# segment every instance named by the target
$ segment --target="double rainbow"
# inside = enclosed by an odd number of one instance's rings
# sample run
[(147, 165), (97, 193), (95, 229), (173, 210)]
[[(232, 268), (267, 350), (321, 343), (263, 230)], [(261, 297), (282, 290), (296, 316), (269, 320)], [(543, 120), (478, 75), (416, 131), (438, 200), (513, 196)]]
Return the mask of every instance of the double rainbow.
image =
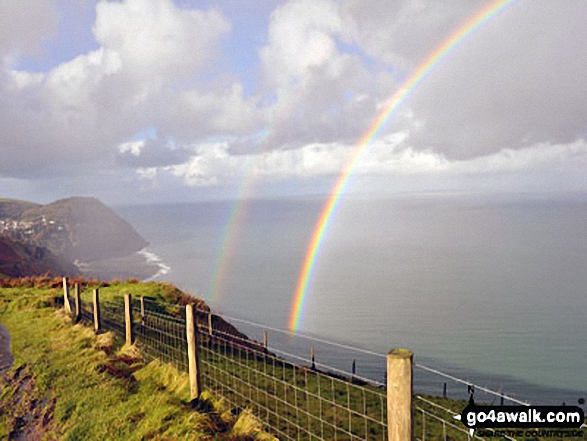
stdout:
[(499, 0), (491, 3), (479, 11), (462, 25), (427, 57), (427, 58), (396, 92), (391, 98), (357, 145), (337, 181), (327, 201), (322, 210), (306, 252), (303, 265), (298, 279), (296, 291), (292, 302), (289, 323), (289, 328), (292, 333), (298, 330), (300, 326), (309, 287), (311, 283), (317, 257), (323, 244), (326, 232), (330, 224), (339, 202), (348, 184), (352, 173), (364, 152), (379, 133), (385, 124), (404, 101), (409, 97), (411, 93), (433, 70), (446, 57), (464, 40), (477, 29), (495, 17), (516, 0)]

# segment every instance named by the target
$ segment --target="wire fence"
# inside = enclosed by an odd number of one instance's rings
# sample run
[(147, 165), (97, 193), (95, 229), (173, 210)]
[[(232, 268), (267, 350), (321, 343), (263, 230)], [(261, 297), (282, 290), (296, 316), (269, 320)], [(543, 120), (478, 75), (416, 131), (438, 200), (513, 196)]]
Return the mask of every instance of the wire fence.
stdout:
[[(388, 440), (386, 383), (357, 374), (353, 366), (352, 372), (308, 359), (276, 347), (268, 347), (266, 329), (282, 334), (288, 331), (222, 315), (230, 320), (245, 322), (250, 326), (263, 327), (263, 343), (253, 340), (207, 309), (195, 309), (201, 382), (203, 387), (222, 397), (237, 409), (249, 408), (266, 426), (268, 431), (283, 440)], [(130, 306), (135, 343), (148, 358), (157, 358), (173, 364), (182, 371), (189, 372), (185, 307), (144, 298), (135, 299)], [(420, 441), (439, 440), (445, 441), (470, 439), (468, 432), (464, 426), (453, 418), (464, 406), (462, 401), (443, 396), (433, 396), (419, 393), (414, 395), (413, 436)], [(101, 328), (124, 338), (127, 331), (125, 323), (125, 304), (121, 301), (100, 302)], [(504, 394), (420, 364), (414, 364), (416, 369), (497, 398), (519, 404), (529, 404)], [(85, 299), (80, 308), (80, 319), (92, 323), (94, 313), (92, 304)], [(381, 358), (386, 356), (374, 352), (314, 338), (315, 342), (330, 343), (363, 352)]]
[[(384, 389), (368, 385), (358, 378), (350, 379), (320, 371), (318, 366), (302, 366), (289, 361), (255, 341), (238, 332), (225, 322), (207, 310), (196, 309), (196, 321), (198, 329), (200, 373), (203, 386), (222, 397), (236, 408), (249, 408), (281, 440), (387, 440), (386, 394)], [(143, 315), (138, 327), (148, 331), (137, 331), (137, 342), (146, 352), (170, 362), (187, 371), (187, 345), (185, 341), (185, 319), (182, 308), (177, 305), (154, 302), (144, 299), (142, 308), (133, 303), (133, 313)], [(148, 336), (141, 343), (141, 335)]]
[(201, 335), (208, 335), (207, 343), (200, 346), (202, 373), (202, 380), (206, 387), (222, 396), (235, 406), (249, 408), (282, 439), (335, 440), (387, 440), (386, 392), (320, 371), (315, 367), (296, 365), (273, 353), (253, 347), (249, 341), (239, 339), (222, 332), (214, 332), (212, 337), (203, 326), (198, 328)]

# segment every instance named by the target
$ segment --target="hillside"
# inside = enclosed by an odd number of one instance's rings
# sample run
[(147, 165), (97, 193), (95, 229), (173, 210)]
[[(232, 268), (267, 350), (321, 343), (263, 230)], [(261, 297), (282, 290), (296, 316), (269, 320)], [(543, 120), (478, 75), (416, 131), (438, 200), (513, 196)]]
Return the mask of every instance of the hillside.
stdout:
[[(0, 375), (0, 439), (17, 440), (47, 439), (54, 440), (134, 440), (155, 439), (164, 440), (195, 439), (205, 441), (272, 441), (277, 439), (261, 431), (261, 424), (249, 411), (229, 406), (227, 402), (207, 391), (202, 393), (197, 403), (190, 400), (189, 376), (172, 365), (149, 359), (135, 346), (123, 346), (123, 341), (110, 331), (96, 335), (91, 327), (82, 324), (72, 325), (71, 318), (60, 309), (54, 309), (57, 300), (62, 297), (61, 278), (51, 281), (38, 278), (11, 280), (19, 287), (5, 288), (0, 282), (0, 321), (5, 324), (12, 337), (13, 364), (4, 375)], [(140, 287), (147, 293), (154, 295), (162, 291), (174, 293), (171, 287), (160, 285), (120, 285), (103, 287), (104, 299), (122, 294), (127, 288)]]
[(86, 197), (72, 197), (44, 205), (21, 201), (0, 199), (0, 230), (3, 235), (15, 241), (24, 242), (47, 248), (54, 254), (69, 261), (85, 262), (127, 256), (147, 246), (147, 241), (138, 234), (129, 223), (97, 199)]
[(80, 273), (74, 265), (55, 255), (46, 248), (15, 241), (9, 238), (0, 236), (0, 279), (14, 277), (20, 277), (38, 274), (43, 274), (48, 273), (55, 276), (64, 275), (75, 275)]
[(9, 199), (4, 199), (0, 198), (0, 219), (8, 218), (11, 219), (15, 219), (19, 217), (25, 210), (34, 208), (40, 205), (34, 203), (25, 201)]

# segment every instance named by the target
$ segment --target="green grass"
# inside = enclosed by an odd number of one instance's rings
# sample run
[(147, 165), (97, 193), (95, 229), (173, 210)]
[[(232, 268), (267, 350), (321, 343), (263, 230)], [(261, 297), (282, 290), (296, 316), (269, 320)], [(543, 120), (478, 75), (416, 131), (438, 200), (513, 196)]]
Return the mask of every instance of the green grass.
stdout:
[[(187, 375), (177, 371), (173, 366), (155, 361), (144, 365), (133, 347), (123, 347), (110, 333), (97, 337), (89, 327), (79, 324), (72, 326), (70, 317), (50, 306), (61, 293), (60, 289), (0, 288), (0, 321), (8, 328), (12, 338), (12, 352), (15, 358), (13, 366), (4, 379), (0, 400), (0, 439), (25, 434), (29, 436), (36, 434), (43, 438), (68, 440), (89, 439), (103, 440), (176, 439), (228, 440), (263, 439), (259, 426), (249, 414), (243, 413), (239, 421), (227, 412), (208, 394), (203, 396), (200, 412), (195, 411), (189, 403), (189, 385)], [(231, 431), (237, 422), (236, 432), (242, 433), (242, 426), (249, 427), (248, 435), (239, 435)]]
[[(71, 439), (224, 439), (230, 440), (269, 439), (261, 430), (260, 418), (276, 435), (285, 434), (294, 439), (385, 439), (386, 399), (385, 390), (318, 373), (270, 355), (266, 357), (250, 349), (236, 346), (229, 340), (202, 338), (199, 352), (203, 387), (216, 392), (216, 399), (206, 390), (196, 413), (189, 405), (189, 387), (187, 375), (178, 371), (173, 365), (155, 361), (148, 364), (141, 362), (137, 348), (149, 349), (148, 355), (159, 355), (181, 367), (176, 354), (184, 355), (183, 324), (171, 320), (166, 325), (164, 312), (177, 312), (177, 308), (152, 305), (161, 317), (150, 316), (154, 327), (137, 333), (139, 341), (137, 346), (121, 347), (111, 333), (96, 338), (88, 326), (72, 325), (69, 318), (53, 307), (62, 294), (61, 286), (51, 290), (28, 288), (0, 289), (0, 321), (6, 324), (13, 337), (13, 352), (16, 357), (12, 376), (18, 380), (30, 373), (35, 382), (24, 385), (15, 380), (0, 396), (0, 417), (0, 434), (9, 432), (30, 413), (30, 402), (37, 400), (32, 411), (35, 421), (49, 421), (43, 428), (48, 438)], [(176, 303), (182, 299), (182, 293), (171, 285), (158, 283), (111, 283), (106, 286), (96, 283), (83, 287), (82, 302), (90, 303), (92, 289), (100, 285), (100, 302), (117, 304), (113, 320), (122, 321), (122, 295), (129, 292), (135, 298), (146, 296), (165, 302)], [(467, 440), (467, 435), (451, 425), (462, 427), (449, 413), (416, 398), (414, 402), (414, 437), (428, 440)], [(425, 395), (424, 398), (454, 412), (459, 412), (467, 405), (464, 401)], [(231, 406), (245, 409), (236, 422), (228, 410)], [(180, 337), (168, 339), (157, 333), (159, 327)], [(424, 414), (423, 410), (442, 418), (446, 423)]]

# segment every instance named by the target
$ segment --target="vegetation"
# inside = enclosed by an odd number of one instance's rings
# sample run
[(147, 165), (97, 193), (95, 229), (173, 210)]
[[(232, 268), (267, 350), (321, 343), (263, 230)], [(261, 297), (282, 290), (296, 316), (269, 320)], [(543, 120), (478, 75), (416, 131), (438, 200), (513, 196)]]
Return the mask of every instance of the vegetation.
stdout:
[[(189, 402), (189, 387), (187, 375), (160, 361), (147, 362), (145, 357), (135, 346), (125, 347), (110, 333), (95, 336), (88, 326), (76, 325), (59, 309), (52, 308), (62, 299), (61, 280), (48, 277), (31, 277), (0, 282), (0, 320), (7, 325), (13, 337), (14, 366), (4, 380), (4, 389), (0, 394), (0, 434), (13, 437), (35, 435), (49, 439), (178, 439), (235, 440), (274, 439), (260, 430), (261, 426), (250, 411), (226, 407), (226, 400), (252, 410), (278, 431), (291, 434), (297, 440), (296, 427), (318, 434), (324, 439), (348, 439), (342, 430), (354, 432), (354, 439), (384, 439), (386, 397), (385, 391), (362, 382), (292, 364), (270, 353), (264, 354), (231, 331), (211, 338), (204, 335), (199, 349), (204, 388), (217, 386), (225, 395), (219, 400), (206, 391), (196, 406)], [(123, 293), (146, 296), (159, 301), (157, 314), (181, 325), (173, 316), (183, 309), (167, 305), (193, 303), (200, 309), (208, 310), (204, 302), (186, 295), (172, 285), (157, 283), (80, 281), (71, 280), (83, 284), (82, 298), (87, 301), (92, 288), (100, 287), (101, 301), (120, 303)], [(466, 440), (467, 436), (448, 411), (460, 412), (467, 403), (447, 398), (424, 396), (415, 400), (414, 437), (430, 440)], [(175, 344), (171, 338), (166, 341), (153, 338), (154, 345), (161, 345), (162, 351)], [(185, 328), (176, 331), (179, 336)]]
[(38, 246), (25, 242), (16, 241), (4, 236), (0, 236), (0, 279), (12, 278), (24, 276), (31, 274), (41, 274), (45, 273), (58, 274), (75, 274), (79, 273), (76, 267), (72, 264), (54, 254), (46, 248)]
[(30, 202), (12, 199), (0, 198), (0, 218), (17, 218), (25, 211), (39, 206), (37, 204)]
[(110, 332), (96, 337), (91, 329), (80, 324), (72, 326), (70, 318), (54, 306), (61, 293), (58, 280), (29, 278), (11, 282), (19, 287), (0, 287), (0, 321), (6, 325), (12, 336), (12, 351), (15, 358), (13, 366), (4, 376), (0, 395), (0, 438), (88, 439), (172, 439), (239, 440), (272, 439), (262, 432), (259, 424), (249, 412), (243, 412), (237, 417), (220, 401), (205, 392), (195, 410), (189, 400), (189, 387), (187, 375), (180, 373), (173, 366), (154, 361), (148, 364), (134, 347), (124, 347)]

